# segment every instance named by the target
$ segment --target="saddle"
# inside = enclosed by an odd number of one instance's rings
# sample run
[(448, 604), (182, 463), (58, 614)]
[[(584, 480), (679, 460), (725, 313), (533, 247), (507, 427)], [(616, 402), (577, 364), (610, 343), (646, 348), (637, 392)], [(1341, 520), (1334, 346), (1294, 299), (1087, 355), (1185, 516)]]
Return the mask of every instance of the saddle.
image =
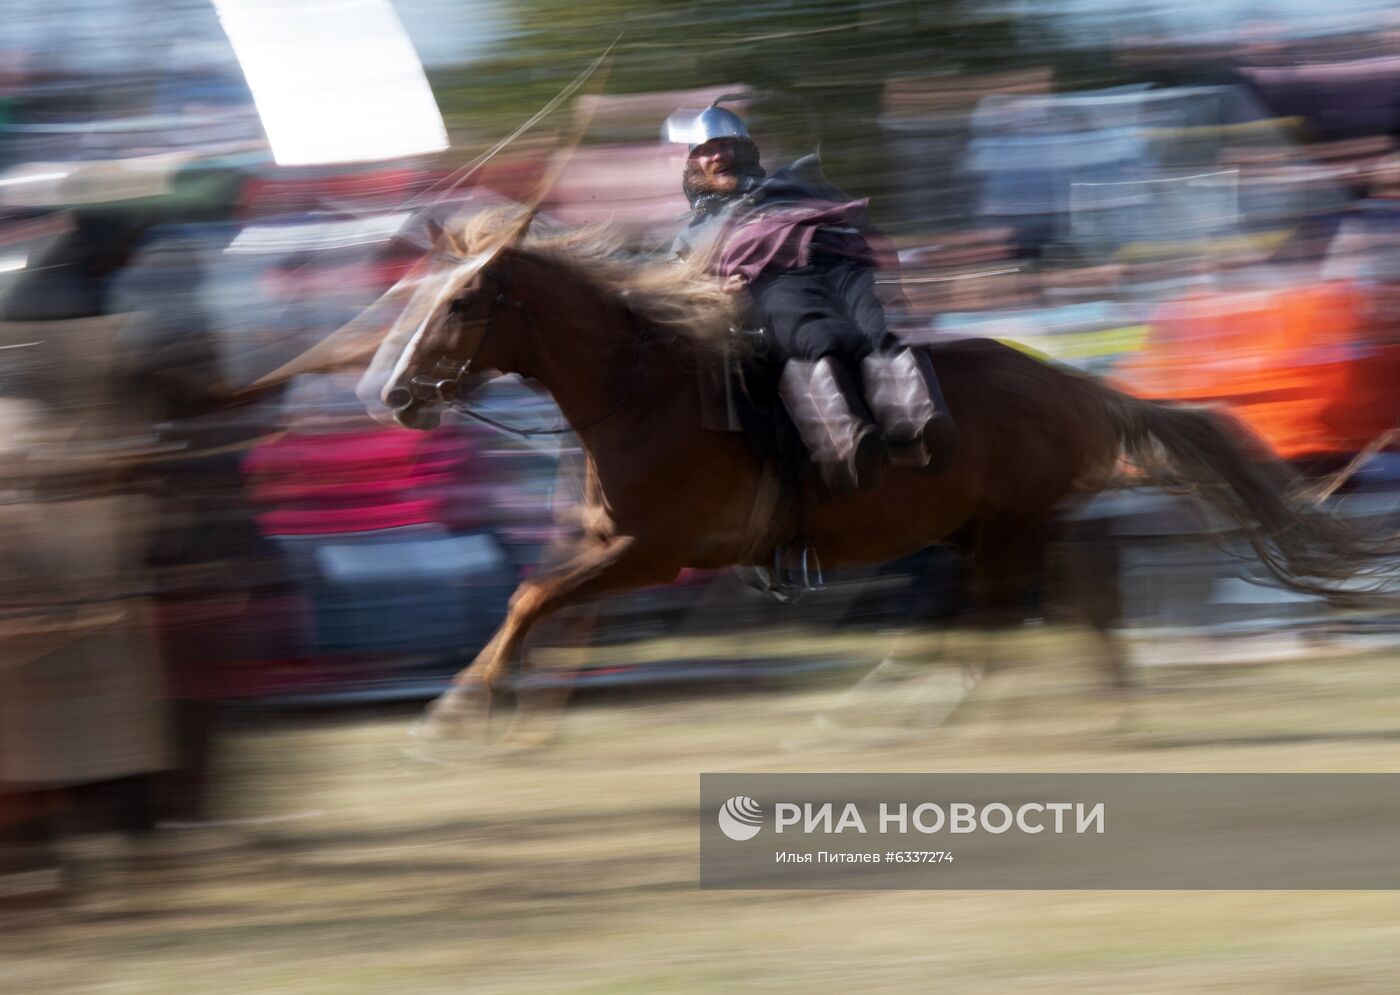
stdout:
[(947, 468), (957, 447), (956, 432), (928, 355), (909, 348), (865, 357), (861, 365), (865, 397), (824, 360), (813, 363), (788, 362), (761, 326), (734, 332), (732, 340), (707, 367), (701, 383), (703, 422), (708, 429), (741, 432), (764, 464), (763, 496), (756, 503), (750, 529), (751, 541), (759, 541), (762, 528), (796, 515), (793, 535), (780, 536), (773, 570), (762, 586), (794, 584), (803, 589), (811, 587), (812, 557), (805, 539), (806, 481), (815, 465), (827, 490), (838, 492), (869, 485), (878, 471), (870, 462), (878, 458), (939, 473)]
[(784, 476), (796, 480), (806, 468), (805, 450), (778, 397), (778, 382), (783, 360), (769, 332), (759, 325), (747, 325), (731, 329), (731, 340), (716, 357), (701, 367), (699, 377), (703, 423), (706, 430), (742, 433), (761, 459), (776, 458), (783, 462)]
[[(773, 520), (781, 520), (796, 506), (798, 522), (802, 522), (803, 480), (811, 465), (796, 428), (778, 397), (778, 384), (783, 360), (769, 333), (758, 324), (732, 329), (732, 341), (710, 362), (701, 367), (699, 378), (703, 423), (706, 430), (741, 433), (763, 463)], [(803, 536), (799, 534), (778, 539), (771, 568), (740, 567), (735, 569), (745, 582), (780, 601), (789, 602), (824, 586), (820, 564)]]

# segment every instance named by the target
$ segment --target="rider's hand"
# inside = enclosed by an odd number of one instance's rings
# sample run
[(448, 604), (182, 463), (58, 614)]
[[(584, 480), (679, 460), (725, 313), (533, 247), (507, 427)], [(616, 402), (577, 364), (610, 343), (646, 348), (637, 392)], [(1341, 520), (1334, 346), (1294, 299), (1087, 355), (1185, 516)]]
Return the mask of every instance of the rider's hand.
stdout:
[(721, 286), (726, 293), (735, 294), (743, 291), (746, 286), (746, 280), (741, 274), (731, 274), (722, 281)]

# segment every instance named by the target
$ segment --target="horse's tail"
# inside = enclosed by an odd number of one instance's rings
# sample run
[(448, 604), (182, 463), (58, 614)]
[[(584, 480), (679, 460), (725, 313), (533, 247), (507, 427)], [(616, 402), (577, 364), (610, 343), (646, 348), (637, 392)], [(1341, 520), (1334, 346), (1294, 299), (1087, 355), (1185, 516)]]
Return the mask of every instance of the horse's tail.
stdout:
[(1307, 482), (1236, 418), (1216, 408), (1142, 400), (1113, 391), (1108, 407), (1124, 454), (1145, 471), (1149, 482), (1188, 486), (1237, 522), (1270, 574), (1292, 589), (1331, 596), (1354, 596), (1376, 593), (1395, 577), (1400, 535), (1361, 536), (1354, 527), (1330, 514), (1309, 491)]

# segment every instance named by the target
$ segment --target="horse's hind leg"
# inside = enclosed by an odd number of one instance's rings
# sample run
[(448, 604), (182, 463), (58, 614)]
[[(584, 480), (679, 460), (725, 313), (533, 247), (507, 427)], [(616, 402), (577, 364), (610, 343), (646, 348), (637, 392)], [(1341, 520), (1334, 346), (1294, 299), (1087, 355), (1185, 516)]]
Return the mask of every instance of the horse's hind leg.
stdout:
[(1001, 712), (1019, 712), (1025, 705), (1007, 692), (1017, 687), (1026, 662), (1008, 652), (1023, 644), (1024, 624), (1037, 611), (1045, 593), (1048, 523), (1038, 515), (979, 519), (951, 539), (963, 556), (966, 573), (965, 603), (955, 644), (962, 657), (962, 669), (967, 689), (964, 701), (975, 690), (982, 703), (996, 702)]
[(508, 613), (497, 633), (474, 661), (454, 678), (452, 687), (429, 707), (429, 729), (436, 732), (466, 716), (474, 699), (487, 711), (503, 673), (516, 664), (529, 631), (540, 619), (577, 600), (619, 589), (672, 580), (677, 572), (644, 555), (632, 537), (618, 537), (610, 539), (589, 539), (572, 558), (521, 583), (512, 596)]
[(1129, 657), (1120, 632), (1122, 625), (1120, 569), (1117, 543), (1106, 521), (1082, 520), (1075, 522), (1062, 541), (1054, 546), (1049, 561), (1049, 582), (1047, 586), (1057, 613), (1077, 633), (1078, 659), (1086, 669), (1090, 684), (1089, 693), (1079, 700), (1073, 710), (1079, 732), (1117, 740), (1129, 726), (1132, 708)]
[(1052, 589), (1055, 593), (1058, 606), (1068, 611), (1072, 619), (1086, 627), (1096, 642), (1096, 663), (1102, 675), (1106, 689), (1115, 695), (1121, 695), (1131, 687), (1128, 655), (1118, 632), (1122, 627), (1121, 582), (1118, 548), (1105, 522), (1080, 522), (1063, 543), (1058, 545), (1052, 558)]

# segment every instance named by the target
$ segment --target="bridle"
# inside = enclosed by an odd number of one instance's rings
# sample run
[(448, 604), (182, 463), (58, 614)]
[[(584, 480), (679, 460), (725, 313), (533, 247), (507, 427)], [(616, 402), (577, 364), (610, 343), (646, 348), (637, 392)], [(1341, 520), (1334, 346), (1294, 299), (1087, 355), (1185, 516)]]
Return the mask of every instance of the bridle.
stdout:
[[(403, 390), (409, 395), (402, 402), (441, 403), (452, 407), (463, 394), (462, 383), (471, 373), (472, 360), (490, 333), (499, 309), (510, 305), (507, 294), (511, 283), (510, 270), (497, 271), (485, 266), (481, 274), (497, 283), (499, 290), (484, 318), (467, 320), (458, 318), (465, 327), (480, 328), (480, 333), (473, 345), (463, 351), (467, 358), (456, 362), (449, 360), (445, 355), (439, 357), (430, 373), (412, 376)], [(515, 306), (533, 330), (534, 320), (522, 302), (514, 302)], [(449, 313), (459, 314), (460, 302), (455, 299), (449, 307)], [(443, 253), (433, 253), (457, 262), (459, 258)]]
[[(482, 276), (496, 284), (497, 292), (485, 317), (462, 322), (468, 326), (480, 326), (481, 332), (474, 345), (465, 351), (467, 358), (456, 362), (440, 356), (431, 373), (414, 376), (407, 386), (411, 401), (442, 403), (451, 410), (500, 431), (523, 438), (562, 435), (595, 427), (617, 412), (640, 390), (643, 346), (651, 333), (644, 327), (634, 336), (633, 369), (628, 388), (612, 406), (599, 415), (580, 424), (551, 427), (517, 427), (493, 418), (461, 402), (471, 391), (463, 389), (463, 382), (472, 375), (472, 360), (495, 328), (495, 321), (502, 309), (513, 309), (521, 318), (527, 330), (533, 332), (538, 328), (532, 313), (523, 301), (511, 299), (510, 293), (513, 283), (512, 266), (496, 267), (488, 265), (482, 269)], [(455, 300), (449, 308), (450, 313), (458, 312), (459, 302)]]

